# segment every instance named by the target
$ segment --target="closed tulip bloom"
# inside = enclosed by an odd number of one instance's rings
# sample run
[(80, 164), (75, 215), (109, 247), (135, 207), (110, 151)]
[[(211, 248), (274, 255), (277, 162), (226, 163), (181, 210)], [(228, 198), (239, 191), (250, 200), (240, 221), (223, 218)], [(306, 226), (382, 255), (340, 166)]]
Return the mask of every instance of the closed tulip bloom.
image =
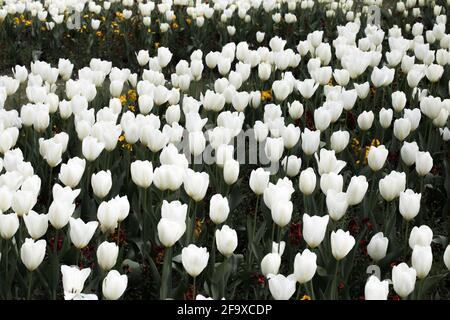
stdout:
[(77, 249), (81, 249), (87, 246), (92, 238), (98, 226), (98, 221), (93, 221), (86, 223), (84, 223), (81, 218), (75, 219), (71, 217), (69, 221), (70, 225), (70, 238), (72, 242)]
[(186, 230), (186, 226), (185, 221), (177, 221), (166, 218), (162, 218), (157, 225), (158, 237), (161, 242), (166, 248), (171, 247), (182, 237)]
[(444, 255), (443, 257), (444, 263), (448, 270), (450, 271), (450, 243), (446, 248), (445, 253), (444, 251)]
[(86, 163), (86, 159), (82, 159), (75, 157), (68, 160), (68, 162), (61, 165), (59, 176), (59, 180), (65, 185), (74, 188), (78, 185), (83, 175), (85, 169)]
[(317, 89), (320, 83), (316, 83), (314, 79), (305, 79), (305, 80), (297, 82), (297, 88), (302, 96), (306, 99), (308, 99), (312, 97)]
[(415, 164), (416, 171), (420, 176), (424, 176), (430, 172), (433, 166), (433, 159), (430, 154), (429, 152), (422, 152), (420, 151), (416, 153)]
[(209, 254), (206, 248), (202, 247), (198, 247), (194, 244), (190, 244), (190, 245), (182, 249), (182, 263), (184, 268), (189, 275), (195, 278), (205, 269), (208, 263), (209, 258)]
[(304, 109), (303, 104), (296, 100), (291, 103), (288, 103), (288, 110), (290, 117), (294, 120), (300, 119), (304, 112)]
[(275, 300), (289, 300), (295, 292), (296, 288), (296, 279), (294, 273), (286, 277), (280, 274), (277, 275), (273, 274), (268, 274), (269, 289), (271, 294)]
[(265, 153), (267, 157), (272, 163), (277, 162), (281, 159), (284, 149), (284, 143), (282, 138), (272, 138), (268, 137), (266, 140), (265, 149)]
[(373, 146), (370, 147), (368, 157), (368, 163), (370, 168), (374, 171), (379, 171), (384, 165), (388, 155), (388, 151), (384, 145), (381, 145), (377, 147)]
[(279, 253), (270, 253), (265, 256), (264, 257), (261, 262), (261, 273), (266, 277), (270, 274), (278, 274), (281, 263), (281, 257)]
[(315, 153), (319, 147), (320, 141), (320, 130), (312, 131), (311, 131), (307, 128), (306, 127), (304, 131), (301, 135), (302, 142), (301, 144), (303, 152), (307, 155), (311, 155)]
[(0, 189), (0, 210), (1, 212), (5, 212), (11, 207), (13, 198), (13, 192), (6, 186), (1, 186)]
[(401, 141), (402, 141), (410, 134), (411, 130), (411, 122), (407, 119), (402, 118), (394, 121), (394, 134), (397, 139)]
[(263, 194), (269, 183), (270, 176), (270, 172), (263, 169), (263, 168), (259, 168), (251, 171), (249, 182), (250, 187), (255, 194), (259, 196), (259, 195)]
[(297, 281), (301, 284), (305, 283), (311, 280), (314, 276), (316, 272), (317, 268), (317, 256), (313, 251), (312, 253), (309, 249), (305, 249), (301, 254), (299, 253), (295, 256), (294, 265), (294, 274)]
[(387, 300), (387, 299), (389, 292), (389, 284), (388, 280), (380, 281), (375, 275), (371, 275), (365, 285), (365, 300)]
[(433, 238), (433, 232), (430, 227), (429, 227), (425, 225), (419, 226), (421, 227), (414, 226), (412, 230), (411, 231), (409, 238), (408, 243), (411, 249), (414, 249), (415, 245), (424, 246), (430, 246)]
[(341, 229), (331, 232), (331, 245), (332, 253), (336, 260), (341, 260), (346, 257), (347, 254), (351, 251), (355, 244), (355, 240), (353, 236), (350, 235), (349, 231), (345, 232)]
[(106, 232), (112, 233), (117, 227), (119, 221), (120, 213), (114, 201), (110, 201), (106, 202), (104, 200), (99, 206), (97, 210), (97, 218), (100, 224), (101, 230), (104, 233), (108, 233)]
[(346, 162), (341, 160), (337, 160), (334, 150), (327, 150), (323, 148), (323, 149), (320, 150), (320, 159), (316, 152), (315, 157), (318, 164), (318, 170), (320, 175), (331, 172), (338, 173), (345, 167), (346, 163)]
[(184, 179), (184, 188), (188, 196), (192, 198), (196, 202), (200, 201), (204, 198), (209, 185), (209, 175), (205, 172), (196, 172), (190, 169), (188, 169), (185, 174)]
[(305, 240), (309, 247), (313, 249), (319, 246), (323, 240), (325, 236), (326, 231), (330, 216), (326, 215), (322, 217), (318, 216), (309, 216), (306, 212), (303, 216), (303, 236)]
[(320, 179), (320, 187), (322, 192), (323, 192), (326, 196), (329, 190), (334, 190), (337, 192), (341, 192), (343, 187), (343, 176), (335, 173), (333, 172), (329, 172), (331, 173), (326, 173), (321, 176)]
[(416, 217), (420, 210), (421, 194), (419, 193), (414, 193), (414, 191), (410, 189), (405, 190), (405, 191), (400, 193), (399, 202), (399, 211), (400, 213), (406, 221), (410, 221)]
[(363, 175), (359, 176), (353, 176), (351, 179), (346, 191), (347, 197), (347, 201), (350, 206), (359, 204), (363, 199), (368, 189), (368, 183), (366, 177)]
[(235, 183), (237, 180), (239, 176), (239, 164), (238, 160), (230, 159), (225, 162), (223, 169), (223, 172), (224, 180), (227, 185), (231, 185)]
[(103, 150), (105, 146), (104, 143), (101, 142), (95, 138), (90, 136), (88, 136), (83, 139), (82, 146), (82, 152), (87, 161), (93, 161), (98, 158), (98, 157)]
[(277, 80), (273, 82), (272, 87), (273, 92), (276, 99), (276, 100), (280, 101), (284, 101), (287, 98), (291, 91), (290, 89), (291, 89), (287, 81), (285, 80)]
[(99, 266), (101, 267), (103, 271), (107, 271), (113, 268), (116, 264), (119, 251), (119, 247), (116, 244), (116, 243), (104, 241), (98, 247), (96, 253)]
[(8, 214), (0, 214), (0, 234), (3, 239), (8, 240), (12, 238), (14, 236), (17, 231), (19, 227), (19, 221), (18, 217), (16, 213), (12, 213)]
[(78, 267), (74, 266), (70, 267), (66, 265), (61, 265), (62, 280), (65, 300), (71, 300), (82, 294), (85, 282), (89, 276), (91, 272), (90, 268), (79, 269)]
[(71, 217), (75, 209), (75, 204), (65, 201), (60, 201), (54, 200), (49, 207), (48, 216), (49, 221), (55, 229), (61, 229), (66, 226), (69, 222), (70, 217)]
[(101, 171), (95, 174), (92, 174), (91, 181), (92, 188), (94, 193), (97, 197), (101, 199), (105, 197), (109, 192), (111, 190), (112, 184), (112, 179), (111, 172), (112, 171), (109, 170), (105, 171)]
[(289, 126), (284, 127), (281, 131), (281, 135), (283, 139), (285, 149), (292, 149), (297, 143), (300, 137), (301, 131), (300, 133), (300, 128), (292, 124), (287, 125)]
[(393, 110), (391, 109), (386, 109), (382, 108), (379, 113), (379, 121), (381, 126), (385, 129), (389, 128), (392, 122), (393, 116)]
[(420, 280), (421, 279), (425, 278), (429, 273), (431, 269), (433, 258), (431, 246), (424, 246), (416, 245), (413, 250), (411, 259), (412, 267), (416, 270), (417, 276)]
[(400, 196), (400, 193), (405, 190), (406, 180), (406, 175), (404, 172), (400, 173), (393, 170), (391, 173), (383, 178), (379, 182), (379, 189), (380, 193), (384, 200), (391, 201)]
[(46, 234), (48, 227), (48, 218), (46, 214), (39, 214), (32, 210), (28, 213), (28, 214), (23, 216), (26, 228), (29, 235), (35, 240), (39, 239), (40, 238)]
[(226, 225), (224, 225), (221, 230), (216, 230), (215, 235), (217, 248), (220, 253), (225, 256), (228, 257), (232, 255), (238, 244), (237, 232)]
[(372, 111), (366, 112), (368, 111), (364, 111), (358, 116), (357, 121), (358, 125), (361, 130), (365, 131), (369, 130), (372, 126), (374, 119), (374, 114)]
[(315, 126), (320, 132), (324, 132), (329, 126), (331, 122), (332, 118), (332, 116), (329, 110), (324, 108), (325, 107), (320, 107), (314, 111), (314, 122)]
[(332, 190), (328, 190), (326, 197), (326, 204), (329, 215), (332, 219), (332, 220), (337, 221), (341, 219), (345, 214), (347, 210), (348, 206), (347, 197), (346, 193), (342, 192), (337, 192), (337, 191), (330, 189)]
[(151, 162), (146, 160), (146, 161), (137, 160), (133, 162), (132, 162), (130, 167), (131, 171), (131, 176), (134, 183), (139, 187), (143, 188), (147, 188), (152, 184), (153, 178), (153, 166)]
[(425, 74), (427, 78), (430, 82), (436, 82), (440, 80), (443, 74), (444, 70), (443, 66), (442, 66), (438, 64), (431, 64), (426, 68), (425, 73)]
[(402, 263), (393, 267), (392, 272), (392, 276), (393, 286), (395, 291), (401, 298), (405, 298), (414, 291), (415, 284), (416, 280), (416, 271), (414, 268), (410, 267), (405, 263)]
[(393, 92), (391, 96), (392, 101), (392, 105), (393, 109), (397, 112), (401, 112), (404, 108), (406, 104), (407, 101), (405, 93), (401, 91), (395, 91), (397, 92)]
[(386, 255), (387, 250), (389, 242), (388, 238), (384, 236), (382, 232), (377, 232), (371, 239), (368, 245), (367, 246), (367, 252), (373, 261), (377, 262), (384, 258)]
[(279, 201), (272, 205), (271, 211), (271, 215), (273, 220), (279, 227), (283, 227), (287, 225), (290, 221), (292, 216), (293, 207), (293, 203), (290, 201)]
[(258, 142), (263, 142), (267, 137), (269, 132), (269, 128), (267, 124), (262, 122), (258, 120), (259, 121), (255, 121), (254, 127), (253, 127), (255, 139)]
[(358, 96), (360, 99), (364, 99), (366, 98), (368, 94), (370, 89), (370, 85), (369, 82), (364, 82), (366, 83), (360, 84), (354, 83), (354, 86)]
[(404, 163), (408, 166), (410, 166), (414, 164), (416, 159), (416, 155), (419, 151), (419, 148), (416, 141), (410, 142), (404, 141), (402, 147), (400, 151), (401, 157)]
[(222, 196), (221, 194), (216, 194), (211, 197), (210, 202), (209, 214), (211, 219), (216, 225), (225, 222), (228, 217), (230, 210), (227, 198)]
[(189, 135), (189, 152), (195, 157), (197, 157), (201, 155), (205, 149), (206, 145), (206, 140), (205, 136), (203, 132), (197, 131), (199, 132), (190, 132)]
[(297, 176), (300, 171), (301, 165), (302, 162), (300, 157), (296, 157), (295, 155), (285, 156), (282, 162), (281, 162), (284, 170), (289, 177), (293, 177)]
[(39, 240), (35, 242), (33, 239), (26, 238), (20, 250), (21, 259), (26, 268), (31, 272), (38, 268), (42, 262), (45, 256), (46, 248), (46, 240)]
[(34, 193), (30, 191), (29, 191), (20, 190), (16, 191), (13, 197), (12, 205), (12, 209), (16, 212), (16, 214), (20, 217), (27, 214), (33, 208), (37, 201), (37, 197)]
[(317, 181), (317, 178), (314, 172), (313, 168), (309, 167), (301, 172), (300, 174), (299, 181), (299, 188), (302, 193), (307, 196), (313, 193), (315, 189)]
[(349, 132), (348, 131), (344, 131), (338, 130), (340, 131), (336, 131), (332, 134), (330, 139), (331, 147), (336, 153), (339, 153), (343, 151), (347, 146), (349, 142), (350, 136)]
[(127, 287), (128, 281), (127, 275), (122, 275), (116, 270), (111, 270), (104, 279), (102, 285), (102, 292), (105, 299), (110, 300), (118, 300), (124, 293)]

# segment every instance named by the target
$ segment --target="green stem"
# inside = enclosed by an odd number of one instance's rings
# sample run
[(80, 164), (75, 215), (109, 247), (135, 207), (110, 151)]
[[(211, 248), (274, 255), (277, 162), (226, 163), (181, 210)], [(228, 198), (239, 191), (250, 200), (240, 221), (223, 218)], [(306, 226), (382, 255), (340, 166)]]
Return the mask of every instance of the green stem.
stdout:
[(163, 271), (161, 280), (160, 297), (161, 300), (168, 298), (172, 285), (171, 277), (172, 267), (172, 261), (173, 249), (174, 248), (170, 247), (165, 250), (164, 258)]
[(30, 270), (28, 273), (28, 285), (27, 300), (30, 300), (31, 296), (32, 282), (32, 274), (33, 274)]

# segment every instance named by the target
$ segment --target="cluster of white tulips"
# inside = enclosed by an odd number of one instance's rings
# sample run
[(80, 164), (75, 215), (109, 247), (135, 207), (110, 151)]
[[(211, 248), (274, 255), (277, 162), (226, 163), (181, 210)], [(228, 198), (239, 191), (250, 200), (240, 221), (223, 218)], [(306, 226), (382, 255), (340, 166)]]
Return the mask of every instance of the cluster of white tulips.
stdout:
[[(115, 6), (124, 20), (140, 19), (142, 30), (157, 23), (163, 34), (180, 18), (194, 20), (200, 34), (216, 23), (226, 30), (217, 49), (208, 52), (195, 47), (184, 58), (176, 54), (169, 34), (160, 47), (137, 50), (131, 56), (136, 67), (119, 67), (94, 55), (87, 66), (77, 67), (77, 62), (62, 56), (54, 63), (38, 60), (6, 70), (0, 79), (0, 297), (7, 299), (108, 299), (133, 298), (174, 299), (355, 299), (361, 296), (368, 300), (439, 298), (436, 291), (450, 293), (444, 285), (450, 269), (449, 220), (450, 175), (449, 130), (450, 97), (450, 32), (447, 21), (450, 2), (416, 1), (397, 2), (395, 9), (385, 11), (397, 24), (388, 27), (368, 23), (370, 10), (383, 8), (382, 1), (366, 1), (358, 6), (352, 1), (272, 0), (192, 2), (178, 0), (155, 3), (151, 1), (28, 1), (0, 0), (0, 27), (21, 15), (30, 15), (33, 28), (39, 28), (38, 21), (55, 33), (72, 11), (101, 16)], [(313, 11), (336, 24), (334, 29), (303, 31), (293, 37), (274, 34), (270, 29), (257, 31), (250, 41), (236, 41), (238, 22), (253, 25), (261, 8), (277, 24), (296, 26), (301, 16)], [(107, 28), (105, 20), (91, 18), (91, 29)]]

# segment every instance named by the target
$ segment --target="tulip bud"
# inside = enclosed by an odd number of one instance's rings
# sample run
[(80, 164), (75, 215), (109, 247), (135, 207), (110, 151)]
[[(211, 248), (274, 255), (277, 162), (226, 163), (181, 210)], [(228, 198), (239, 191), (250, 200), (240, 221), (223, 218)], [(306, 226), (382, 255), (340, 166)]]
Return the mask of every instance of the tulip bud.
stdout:
[(385, 147), (384, 145), (381, 145), (377, 147), (373, 146), (370, 147), (368, 157), (368, 163), (370, 168), (374, 171), (379, 171), (384, 165), (388, 155), (388, 151)]
[(408, 119), (402, 118), (394, 121), (394, 134), (396, 138), (400, 141), (402, 141), (410, 134), (411, 130), (411, 123)]
[(387, 280), (381, 281), (375, 275), (371, 275), (365, 285), (365, 300), (387, 300), (387, 299), (389, 292), (389, 283)]
[(433, 166), (433, 159), (430, 154), (429, 152), (422, 152), (418, 151), (416, 154), (415, 163), (416, 173), (417, 171), (418, 175), (423, 176), (429, 173), (431, 170)]
[(450, 270), (450, 246), (449, 244), (446, 248), (445, 252), (444, 253), (444, 258), (443, 256), (444, 263), (448, 270)]
[(417, 142), (414, 141), (410, 143), (405, 141), (404, 141), (402, 147), (400, 151), (402, 160), (407, 166), (411, 166), (415, 163), (416, 155), (419, 151), (419, 146), (418, 148)]
[(344, 131), (338, 130), (340, 131), (335, 131), (331, 136), (330, 140), (331, 144), (331, 148), (337, 153), (339, 153), (343, 151), (347, 146), (349, 142), (350, 135), (348, 131)]
[(83, 175), (85, 168), (86, 164), (86, 160), (78, 158), (79, 157), (75, 157), (68, 160), (66, 164), (63, 163), (60, 168), (59, 179), (64, 185), (74, 188), (78, 185)]
[(98, 221), (92, 221), (85, 224), (80, 218), (76, 219), (71, 217), (69, 221), (70, 225), (70, 238), (72, 242), (77, 249), (81, 249), (87, 246), (92, 238), (98, 226)]
[(295, 292), (296, 288), (296, 281), (295, 276), (296, 275), (292, 274), (287, 277), (280, 274), (277, 275), (273, 274), (268, 274), (269, 289), (271, 294), (275, 300), (289, 300)]
[(37, 269), (42, 262), (45, 256), (46, 246), (46, 240), (39, 240), (35, 242), (33, 239), (26, 238), (20, 250), (21, 259), (26, 268), (31, 272)]
[(44, 236), (47, 231), (48, 227), (48, 218), (46, 214), (38, 214), (34, 211), (31, 210), (28, 214), (23, 216), (26, 228), (29, 235), (35, 240), (36, 240)]
[(184, 177), (184, 188), (188, 196), (192, 198), (195, 202), (201, 201), (205, 196), (209, 183), (209, 175), (205, 172), (196, 172), (188, 168)]
[(296, 157), (295, 155), (290, 155), (292, 156), (287, 156), (281, 161), (284, 170), (289, 177), (293, 177), (297, 176), (300, 170), (301, 164), (302, 162), (300, 157)]
[(361, 130), (366, 131), (370, 129), (373, 123), (374, 117), (374, 115), (372, 111), (366, 112), (368, 111), (364, 111), (358, 116), (357, 120), (358, 126), (359, 126)]
[(424, 246), (416, 245), (413, 250), (412, 257), (411, 256), (412, 267), (416, 270), (417, 276), (420, 280), (421, 279), (425, 278), (429, 273), (431, 269), (433, 258), (432, 253), (431, 246)]
[(405, 191), (400, 193), (399, 202), (399, 210), (401, 214), (406, 221), (409, 221), (416, 217), (420, 210), (421, 193), (414, 193), (414, 191), (410, 189), (408, 189)]
[(82, 152), (84, 157), (89, 161), (94, 161), (100, 154), (103, 150), (105, 146), (104, 143), (100, 142), (95, 138), (90, 136), (88, 136), (83, 139), (82, 146)]
[(341, 229), (331, 232), (331, 245), (332, 253), (336, 260), (338, 261), (346, 257), (346, 256), (351, 250), (355, 246), (355, 241), (354, 237), (350, 235), (349, 231), (345, 232)]
[(326, 231), (329, 220), (329, 216), (327, 215), (322, 217), (318, 216), (309, 216), (306, 212), (303, 216), (303, 236), (305, 240), (309, 247), (313, 249), (319, 246), (323, 240), (325, 236)]
[(66, 226), (75, 209), (75, 204), (66, 201), (62, 201), (54, 200), (49, 207), (48, 216), (49, 221), (55, 229), (61, 229)]
[(389, 241), (387, 237), (384, 237), (383, 232), (379, 232), (373, 236), (367, 246), (367, 252), (373, 261), (377, 262), (384, 258), (386, 255), (387, 250)]
[(270, 173), (271, 172), (266, 171), (262, 168), (260, 168), (251, 171), (249, 182), (250, 187), (255, 194), (259, 196), (259, 195), (263, 194), (269, 183)]
[(119, 248), (115, 243), (111, 242), (104, 241), (98, 246), (96, 254), (97, 254), (97, 258), (99, 266), (101, 267), (103, 271), (107, 271), (113, 268), (116, 264), (119, 251)]
[(209, 254), (206, 248), (202, 247), (198, 247), (194, 244), (190, 244), (190, 245), (182, 249), (182, 263), (184, 268), (189, 275), (195, 278), (205, 269), (208, 263), (209, 258)]
[(104, 279), (102, 285), (102, 292), (104, 297), (108, 300), (118, 300), (122, 296), (125, 291), (127, 287), (128, 281), (127, 275), (121, 275), (117, 270), (111, 270)]
[(112, 171), (109, 170), (105, 171), (101, 171), (95, 174), (92, 174), (91, 181), (92, 188), (95, 195), (96, 196), (101, 199), (105, 197), (109, 192), (111, 190), (112, 184), (112, 179), (111, 172)]
[(295, 256), (294, 265), (294, 274), (298, 283), (302, 284), (312, 280), (316, 272), (317, 268), (317, 256), (313, 251), (312, 253), (309, 249), (305, 249), (301, 254), (299, 253)]
[(393, 116), (393, 112), (392, 109), (386, 109), (382, 108), (379, 113), (379, 121), (382, 128), (386, 129), (390, 127), (392, 120)]
[(393, 109), (397, 112), (401, 112), (404, 108), (406, 104), (407, 101), (405, 93), (401, 91), (396, 91), (391, 94), (392, 103)]
[(3, 239), (8, 240), (12, 238), (14, 236), (17, 231), (19, 227), (19, 221), (18, 217), (16, 213), (12, 213), (8, 214), (0, 214), (0, 234)]
[(290, 222), (292, 215), (293, 208), (293, 204), (291, 201), (283, 202), (279, 201), (273, 204), (272, 203), (271, 214), (272, 218), (276, 225), (277, 224), (281, 228), (285, 226)]
[(235, 183), (237, 181), (239, 174), (239, 164), (238, 160), (230, 159), (225, 162), (223, 170), (224, 180), (227, 185), (231, 185)]
[(299, 188), (302, 193), (306, 196), (307, 196), (313, 193), (315, 189), (316, 185), (316, 181), (317, 179), (315, 174), (313, 168), (309, 167), (301, 172), (299, 180)]
[(427, 247), (425, 246), (430, 246), (433, 238), (433, 232), (428, 226), (424, 225), (423, 225), (419, 227), (415, 226), (411, 231), (408, 242), (411, 249), (413, 249), (417, 245)]
[(337, 221), (341, 219), (343, 217), (347, 210), (348, 206), (347, 197), (346, 193), (342, 192), (338, 192), (334, 190), (331, 189), (327, 191), (326, 198), (326, 204), (329, 215), (332, 219), (332, 220)]
[(209, 214), (212, 221), (217, 225), (222, 223), (226, 221), (228, 217), (228, 215), (230, 211), (227, 198), (222, 196), (221, 194), (216, 194), (211, 197), (210, 201), (210, 205)]
[(149, 161), (145, 161), (137, 160), (131, 163), (131, 176), (134, 183), (139, 187), (144, 188), (148, 188), (151, 184), (153, 180), (153, 166), (151, 162)]
[(416, 271), (414, 268), (410, 267), (405, 263), (401, 263), (398, 265), (393, 267), (392, 272), (392, 276), (393, 286), (395, 291), (400, 297), (405, 298), (414, 291), (415, 284), (416, 280)]
[(265, 256), (264, 257), (261, 262), (261, 273), (266, 277), (270, 274), (278, 274), (281, 263), (281, 256), (277, 253), (270, 253)]
[(226, 225), (224, 225), (221, 230), (216, 230), (215, 235), (217, 248), (220, 253), (226, 257), (228, 257), (232, 255), (238, 244), (238, 241), (237, 234), (235, 230), (230, 228)]

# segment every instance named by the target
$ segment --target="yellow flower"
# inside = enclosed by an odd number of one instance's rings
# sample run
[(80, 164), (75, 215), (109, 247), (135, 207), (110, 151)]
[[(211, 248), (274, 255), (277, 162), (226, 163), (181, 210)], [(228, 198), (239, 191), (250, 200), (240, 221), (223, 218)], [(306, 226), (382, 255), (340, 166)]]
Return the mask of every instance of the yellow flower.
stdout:
[(270, 89), (268, 90), (262, 91), (261, 94), (261, 99), (264, 101), (273, 99), (272, 98), (272, 90)]
[(303, 295), (303, 297), (299, 300), (312, 300), (310, 296), (308, 295)]
[(97, 31), (96, 34), (97, 37), (102, 38), (103, 37), (103, 33), (101, 31)]
[(129, 105), (128, 108), (130, 111), (135, 112), (136, 111), (136, 107), (133, 105)]
[(119, 142), (123, 142), (125, 140), (125, 136), (124, 135), (120, 135), (118, 139)]
[(160, 43), (159, 42), (155, 42), (154, 46), (156, 47), (154, 48), (159, 48), (160, 47)]
[(124, 14), (120, 12), (116, 12), (115, 14), (118, 19), (120, 20), (124, 20)]
[(196, 218), (195, 229), (195, 236), (198, 238), (200, 236), (202, 229), (203, 224), (205, 220), (204, 219)]
[(128, 151), (132, 151), (133, 149), (132, 145), (128, 143), (124, 143), (122, 146), (123, 149)]
[(127, 95), (129, 100), (132, 102), (136, 101), (137, 97), (136, 91), (132, 89), (130, 89), (129, 91), (128, 89)]
[(178, 29), (179, 26), (178, 25), (176, 22), (173, 22), (172, 25), (172, 29), (174, 30)]
[(121, 95), (119, 98), (122, 104), (122, 105), (126, 103), (127, 99), (125, 95)]
[(190, 18), (188, 18), (184, 21), (186, 21), (187, 25), (191, 25), (192, 21)]
[(379, 146), (380, 144), (380, 140), (379, 140), (375, 138), (375, 140), (374, 138), (371, 142), (371, 146)]
[(330, 78), (329, 82), (328, 83), (329, 86), (333, 86), (333, 78)]

